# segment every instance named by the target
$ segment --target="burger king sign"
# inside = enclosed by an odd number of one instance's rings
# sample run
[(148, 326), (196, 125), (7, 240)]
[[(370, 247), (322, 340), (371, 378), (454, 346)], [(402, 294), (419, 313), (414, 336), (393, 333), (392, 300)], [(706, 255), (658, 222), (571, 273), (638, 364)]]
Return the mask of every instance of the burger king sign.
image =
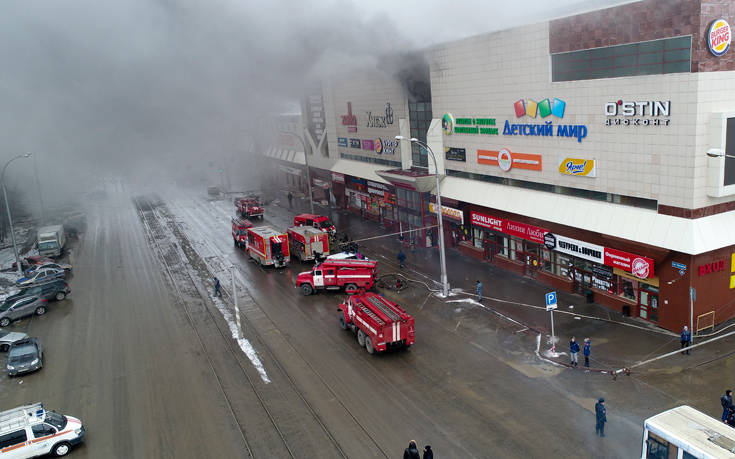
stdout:
[(731, 28), (726, 20), (721, 18), (712, 22), (708, 30), (707, 39), (708, 46), (710, 51), (713, 55), (718, 57), (723, 55), (728, 51), (731, 41)]

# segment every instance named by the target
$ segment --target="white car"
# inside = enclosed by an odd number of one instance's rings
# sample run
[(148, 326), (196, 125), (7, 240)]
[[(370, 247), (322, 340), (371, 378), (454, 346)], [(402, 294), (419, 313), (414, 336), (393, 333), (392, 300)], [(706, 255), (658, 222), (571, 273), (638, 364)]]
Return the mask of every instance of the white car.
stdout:
[(54, 279), (61, 278), (65, 278), (65, 272), (63, 269), (49, 268), (44, 268), (28, 274), (24, 277), (17, 280), (16, 283), (19, 286), (24, 286), (37, 283), (45, 282)]
[(70, 452), (72, 447), (82, 442), (85, 434), (85, 429), (81, 421), (73, 417), (46, 410), (40, 402), (0, 412), (0, 458), (19, 459), (31, 458), (50, 454), (57, 457), (64, 456)]

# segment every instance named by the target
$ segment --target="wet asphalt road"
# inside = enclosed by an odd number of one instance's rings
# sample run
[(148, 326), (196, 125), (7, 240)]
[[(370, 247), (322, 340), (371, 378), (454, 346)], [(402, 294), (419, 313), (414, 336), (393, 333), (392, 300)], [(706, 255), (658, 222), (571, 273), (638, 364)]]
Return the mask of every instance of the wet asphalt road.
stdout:
[[(593, 398), (575, 393), (573, 382), (558, 368), (538, 361), (533, 354), (533, 342), (520, 326), (484, 311), (441, 308), (419, 289), (406, 292), (404, 306), (417, 320), (417, 343), (409, 350), (370, 357), (350, 333), (338, 329), (336, 307), (342, 294), (319, 294), (304, 298), (293, 285), (297, 272), (309, 268), (298, 264), (281, 272), (258, 267), (231, 244), (229, 202), (209, 202), (202, 197), (179, 195), (140, 213), (128, 195), (118, 193), (88, 208), (88, 229), (74, 248), (72, 292), (68, 300), (53, 304), (46, 316), (15, 322), (10, 328), (41, 337), (46, 349), (44, 369), (34, 374), (12, 379), (0, 378), (0, 407), (41, 400), (48, 408), (82, 418), (88, 431), (85, 444), (73, 451), (73, 457), (400, 457), (409, 439), (432, 446), (438, 457), (632, 457), (639, 452), (640, 423), (620, 418), (604, 442), (593, 435)], [(258, 356), (269, 383), (232, 338), (228, 323), (211, 299), (211, 274), (221, 277), (226, 295), (220, 306), (232, 311), (229, 266), (236, 266), (236, 281), (246, 338)], [(285, 228), (287, 215), (274, 211), (265, 220)], [(607, 386), (610, 378), (589, 379), (580, 384)], [(631, 393), (644, 389), (622, 381), (620, 391)], [(642, 396), (652, 404), (659, 396), (653, 391)], [(383, 273), (393, 269), (389, 261), (381, 261)], [(625, 402), (635, 404), (635, 395)]]

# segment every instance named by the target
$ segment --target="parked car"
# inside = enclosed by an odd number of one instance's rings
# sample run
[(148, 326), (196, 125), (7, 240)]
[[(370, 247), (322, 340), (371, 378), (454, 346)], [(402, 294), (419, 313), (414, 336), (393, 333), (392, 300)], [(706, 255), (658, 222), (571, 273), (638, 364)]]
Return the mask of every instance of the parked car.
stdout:
[(4, 306), (12, 303), (19, 298), (30, 296), (39, 296), (48, 300), (55, 300), (60, 301), (66, 298), (66, 297), (71, 291), (67, 282), (63, 279), (53, 279), (50, 281), (38, 284), (35, 284), (18, 289), (12, 292), (0, 305), (0, 310)]
[(0, 327), (6, 327), (14, 320), (30, 315), (35, 314), (40, 316), (47, 312), (47, 300), (38, 296), (31, 296), (18, 299), (15, 302), (0, 309)]
[[(21, 265), (24, 270), (40, 264), (49, 263), (55, 262), (50, 258), (43, 256), (37, 255), (33, 255), (35, 256), (30, 256), (25, 258), (21, 261)], [(12, 267), (13, 269), (17, 269), (17, 262), (13, 262)]]
[(70, 272), (72, 268), (71, 264), (66, 263), (52, 262), (48, 262), (46, 263), (40, 264), (32, 266), (24, 271), (27, 276), (40, 270), (50, 268), (59, 270), (63, 270), (66, 272)]
[(11, 344), (23, 339), (28, 338), (27, 334), (20, 332), (0, 332), (0, 351), (7, 352)]
[(12, 376), (37, 370), (43, 367), (43, 350), (39, 340), (33, 337), (30, 337), (23, 340), (13, 343), (8, 351), (7, 366), (8, 375)]
[(17, 280), (16, 284), (20, 286), (24, 286), (44, 282), (53, 279), (60, 278), (64, 278), (66, 272), (62, 269), (48, 268), (44, 268), (39, 270)]

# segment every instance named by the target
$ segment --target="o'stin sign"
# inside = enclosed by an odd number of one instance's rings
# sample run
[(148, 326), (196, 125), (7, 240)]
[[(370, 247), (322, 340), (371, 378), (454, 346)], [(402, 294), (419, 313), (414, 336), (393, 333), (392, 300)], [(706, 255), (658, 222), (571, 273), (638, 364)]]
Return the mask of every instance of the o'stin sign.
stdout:
[(710, 51), (713, 55), (718, 57), (723, 55), (728, 51), (731, 41), (731, 27), (725, 19), (720, 18), (712, 22), (709, 28), (707, 38), (707, 43)]

